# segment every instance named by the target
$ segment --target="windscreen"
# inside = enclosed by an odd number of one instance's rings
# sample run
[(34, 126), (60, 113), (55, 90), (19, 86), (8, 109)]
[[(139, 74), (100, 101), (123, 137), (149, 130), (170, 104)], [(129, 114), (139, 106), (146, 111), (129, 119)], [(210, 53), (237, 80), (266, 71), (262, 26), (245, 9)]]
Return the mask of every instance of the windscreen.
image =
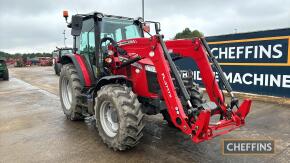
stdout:
[(123, 19), (114, 18), (110, 17), (104, 17), (101, 23), (101, 38), (107, 37), (111, 37), (112, 38), (117, 42), (121, 40), (134, 38), (138, 38), (142, 37), (141, 32), (140, 26), (134, 24), (133, 20)]

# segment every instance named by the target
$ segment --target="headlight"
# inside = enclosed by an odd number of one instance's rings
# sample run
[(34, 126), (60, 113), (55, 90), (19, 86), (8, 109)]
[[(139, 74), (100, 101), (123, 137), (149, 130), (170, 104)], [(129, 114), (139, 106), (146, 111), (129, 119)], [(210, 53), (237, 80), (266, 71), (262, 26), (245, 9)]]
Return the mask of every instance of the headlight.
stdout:
[(156, 70), (154, 66), (149, 65), (145, 65), (145, 70), (148, 71), (156, 73)]

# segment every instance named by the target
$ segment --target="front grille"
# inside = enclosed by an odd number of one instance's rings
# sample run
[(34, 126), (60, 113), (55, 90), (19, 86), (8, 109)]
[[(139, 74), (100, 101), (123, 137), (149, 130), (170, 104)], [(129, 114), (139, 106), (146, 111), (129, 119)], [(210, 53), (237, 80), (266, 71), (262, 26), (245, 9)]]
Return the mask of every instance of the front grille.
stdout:
[(149, 92), (157, 94), (161, 91), (160, 90), (159, 84), (157, 78), (157, 74), (153, 72), (147, 71), (146, 70), (147, 83), (149, 91)]
[[(147, 83), (149, 91), (149, 92), (157, 94), (160, 92), (160, 87), (157, 78), (157, 74), (153, 72), (147, 71), (146, 70)], [(192, 71), (183, 70), (179, 70), (179, 75), (180, 73), (183, 82), (186, 88), (191, 88), (192, 86), (193, 80), (193, 76)], [(177, 82), (175, 78), (174, 79), (173, 74), (171, 74), (173, 82), (175, 86), (175, 88), (177, 92), (177, 94), (180, 94), (179, 89), (177, 86)]]

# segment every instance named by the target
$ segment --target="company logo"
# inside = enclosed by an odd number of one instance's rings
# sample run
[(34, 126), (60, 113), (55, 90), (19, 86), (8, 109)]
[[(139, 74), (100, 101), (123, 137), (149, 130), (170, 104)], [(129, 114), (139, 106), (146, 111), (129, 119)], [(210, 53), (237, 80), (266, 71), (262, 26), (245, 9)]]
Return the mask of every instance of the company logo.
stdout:
[(289, 36), (285, 37), (263, 38), (259, 38), (244, 40), (232, 40), (216, 42), (210, 42), (210, 47), (212, 52), (218, 60), (222, 63), (277, 63), (286, 64), (288, 63), (289, 43)]
[[(224, 72), (224, 74), (229, 83), (234, 84), (248, 85), (257, 86), (269, 87), (284, 88), (290, 88), (290, 75), (284, 74), (267, 73), (261, 73), (255, 72), (257, 73), (251, 72), (240, 73), (238, 72), (233, 72), (227, 71), (229, 72)], [(201, 81), (202, 79), (200, 73), (200, 71), (193, 71), (193, 79), (197, 81)], [(218, 81), (219, 79), (219, 77), (217, 73), (215, 71), (215, 76)]]
[(132, 44), (136, 44), (138, 42), (135, 40), (128, 40), (120, 42), (117, 43), (119, 46)]
[(222, 140), (222, 153), (226, 155), (227, 154), (235, 154), (237, 155), (242, 154), (274, 154), (275, 149), (274, 140), (259, 140), (261, 139), (253, 140), (249, 140), (229, 139), (226, 139)]
[(221, 47), (217, 48), (217, 47), (211, 49), (212, 52), (214, 53), (218, 52), (217, 59), (239, 59), (243, 58), (244, 59), (248, 59), (252, 58), (254, 59), (271, 58), (275, 59), (283, 57), (282, 56), (282, 49), (283, 45), (278, 43), (279, 44), (270, 45), (272, 44), (264, 45), (253, 45), (255, 46), (249, 45), (233, 46), (225, 47)]
[(162, 75), (163, 82), (165, 87), (166, 87), (166, 90), (170, 98), (172, 98), (172, 95), (168, 85), (168, 83), (165, 78), (165, 74), (164, 73), (160, 74)]

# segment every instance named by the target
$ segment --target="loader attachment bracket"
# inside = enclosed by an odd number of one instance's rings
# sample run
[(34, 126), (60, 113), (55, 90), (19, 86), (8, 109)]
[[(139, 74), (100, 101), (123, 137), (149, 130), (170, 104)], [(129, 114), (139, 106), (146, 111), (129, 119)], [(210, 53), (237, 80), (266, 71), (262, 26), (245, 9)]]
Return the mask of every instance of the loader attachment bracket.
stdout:
[(207, 140), (209, 140), (217, 136), (223, 135), (244, 125), (245, 123), (245, 119), (247, 115), (249, 112), (251, 105), (251, 100), (246, 99), (241, 105), (237, 111), (233, 112), (230, 118), (231, 119), (224, 119), (212, 124), (210, 121), (211, 116), (210, 109), (204, 108), (204, 110), (200, 112), (200, 113), (192, 129), (193, 130), (192, 139), (194, 142), (198, 143)]

